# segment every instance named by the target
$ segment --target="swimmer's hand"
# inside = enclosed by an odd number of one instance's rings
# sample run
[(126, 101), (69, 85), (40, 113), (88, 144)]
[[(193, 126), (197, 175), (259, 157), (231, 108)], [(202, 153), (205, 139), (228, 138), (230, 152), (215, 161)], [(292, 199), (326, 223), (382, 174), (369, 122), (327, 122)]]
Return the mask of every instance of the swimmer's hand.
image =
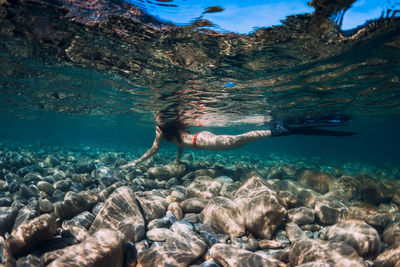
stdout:
[(290, 134), (290, 131), (285, 127), (284, 127), (282, 123), (277, 123), (270, 129), (271, 133), (271, 137), (285, 136)]
[(136, 161), (129, 163), (120, 167), (122, 169), (126, 169), (135, 167), (137, 165), (137, 161)]

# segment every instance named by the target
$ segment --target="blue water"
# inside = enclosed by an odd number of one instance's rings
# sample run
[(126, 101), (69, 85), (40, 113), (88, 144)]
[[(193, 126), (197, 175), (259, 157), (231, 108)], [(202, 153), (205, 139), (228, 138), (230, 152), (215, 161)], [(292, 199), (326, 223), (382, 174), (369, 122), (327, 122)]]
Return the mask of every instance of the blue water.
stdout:
[[(0, 262), (12, 266), (15, 258), (21, 266), (27, 262), (67, 262), (80, 261), (78, 265), (107, 266), (109, 258), (119, 266), (165, 266), (176, 260), (178, 265), (199, 265), (209, 256), (225, 267), (238, 258), (239, 265), (246, 266), (261, 261), (264, 256), (276, 258), (292, 266), (301, 260), (330, 263), (357, 261), (361, 265), (393, 266), (399, 246), (400, 170), (400, 9), (398, 1), (327, 1), (323, 0), (265, 1), (223, 0), (219, 1), (161, 0), (0, 0)], [(218, 135), (238, 135), (249, 131), (270, 129), (275, 137), (262, 139), (233, 150), (219, 151), (184, 149), (180, 163), (174, 165), (178, 147), (164, 139), (153, 158), (132, 166), (153, 144), (157, 122), (165, 135), (169, 125), (184, 125), (191, 134), (208, 131)], [(227, 261), (217, 252), (213, 257), (213, 247), (208, 249), (199, 234), (212, 243), (218, 239), (234, 252), (226, 251)], [(171, 225), (170, 237), (151, 239), (150, 225), (167, 228)], [(309, 135), (312, 131), (325, 134), (330, 130), (357, 134), (349, 136)], [(264, 249), (260, 239), (277, 241), (278, 249)], [(307, 233), (297, 228), (297, 224), (307, 224)], [(358, 258), (356, 250), (370, 250), (362, 255)], [(330, 231), (343, 236), (328, 237)], [(255, 255), (252, 251), (262, 248), (261, 254)], [(153, 258), (161, 264), (148, 264)]]
[[(205, 152), (210, 154), (227, 153), (263, 156), (273, 154), (298, 158), (316, 158), (325, 164), (363, 164), (371, 166), (395, 166), (400, 163), (399, 150), (400, 91), (399, 80), (400, 69), (399, 22), (398, 14), (380, 5), (384, 15), (375, 18), (366, 16), (364, 24), (356, 23), (350, 28), (339, 23), (348, 9), (340, 6), (320, 6), (321, 10), (328, 10), (327, 17), (312, 12), (315, 6), (284, 15), (280, 25), (257, 27), (244, 34), (229, 33), (229, 29), (204, 27), (200, 18), (173, 25), (163, 9), (157, 9), (110, 1), (98, 2), (94, 5), (84, 2), (63, 1), (48, 4), (45, 0), (3, 7), (4, 13), (2, 17), (0, 81), (0, 139), (3, 144), (14, 142), (59, 145), (85, 145), (131, 152), (138, 156), (151, 146), (154, 136), (154, 116), (159, 110), (181, 118), (192, 126), (191, 132), (209, 130), (217, 134), (237, 134), (252, 130), (269, 128), (271, 120), (289, 123), (307, 118), (332, 117), (331, 122), (338, 122), (336, 115), (346, 116), (351, 119), (336, 129), (359, 132), (353, 137), (291, 136), (262, 140), (231, 152)], [(174, 146), (164, 141), (161, 151), (175, 151)], [(355, 13), (360, 7), (359, 3), (354, 5)], [(188, 7), (182, 4), (182, 13)], [(88, 12), (80, 12), (84, 6)]]

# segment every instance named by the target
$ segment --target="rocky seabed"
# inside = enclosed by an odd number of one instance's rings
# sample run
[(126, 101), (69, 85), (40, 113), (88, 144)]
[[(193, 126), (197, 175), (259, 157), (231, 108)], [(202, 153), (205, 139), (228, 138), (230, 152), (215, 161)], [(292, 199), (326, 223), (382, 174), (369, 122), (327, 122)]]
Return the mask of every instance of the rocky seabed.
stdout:
[(319, 266), (400, 266), (400, 180), (360, 173), (352, 176), (344, 171), (327, 172), (280, 162), (264, 164), (241, 161), (237, 163), (196, 159), (190, 154), (185, 154), (180, 164), (166, 164), (160, 155), (131, 171), (117, 168), (131, 159), (127, 154), (92, 150), (68, 151), (55, 148), (38, 150), (3, 146), (0, 152), (0, 266), (130, 266)]

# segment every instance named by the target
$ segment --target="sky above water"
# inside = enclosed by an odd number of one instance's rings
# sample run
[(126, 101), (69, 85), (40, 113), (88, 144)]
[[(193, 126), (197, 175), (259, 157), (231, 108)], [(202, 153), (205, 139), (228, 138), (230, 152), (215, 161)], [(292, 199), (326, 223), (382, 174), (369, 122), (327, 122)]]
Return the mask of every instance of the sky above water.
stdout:
[[(231, 31), (245, 34), (251, 32), (257, 28), (264, 27), (269, 27), (281, 24), (281, 20), (284, 20), (288, 15), (311, 13), (315, 10), (307, 4), (310, 0), (282, 0), (278, 1), (266, 0), (262, 1), (236, 0), (204, 0), (200, 1), (188, 0), (155, 0), (151, 1), (147, 0), (127, 0), (148, 13), (164, 21), (168, 21), (180, 25), (188, 24), (198, 19), (206, 19), (215, 24), (214, 29), (220, 31)], [(341, 29), (344, 30), (350, 30), (362, 25), (369, 20), (375, 19), (387, 14), (387, 9), (396, 10), (400, 9), (400, 0), (358, 0), (345, 12)], [(207, 8), (214, 6), (219, 6), (223, 8), (223, 11), (214, 13), (203, 13)]]

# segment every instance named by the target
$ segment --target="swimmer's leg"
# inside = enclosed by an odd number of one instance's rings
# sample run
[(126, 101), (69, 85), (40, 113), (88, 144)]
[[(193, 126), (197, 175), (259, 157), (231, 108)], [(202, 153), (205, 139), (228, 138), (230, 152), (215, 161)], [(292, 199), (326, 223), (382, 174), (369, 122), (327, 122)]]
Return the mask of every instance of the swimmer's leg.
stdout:
[(177, 155), (175, 161), (176, 164), (180, 162), (180, 159), (182, 154), (183, 148), (182, 147), (178, 147)]
[(262, 139), (266, 138), (271, 137), (271, 130), (257, 130), (238, 135), (214, 135), (209, 138), (205, 140), (202, 140), (202, 144), (200, 148), (206, 149), (219, 150), (226, 150), (231, 149), (238, 148), (249, 143)]

